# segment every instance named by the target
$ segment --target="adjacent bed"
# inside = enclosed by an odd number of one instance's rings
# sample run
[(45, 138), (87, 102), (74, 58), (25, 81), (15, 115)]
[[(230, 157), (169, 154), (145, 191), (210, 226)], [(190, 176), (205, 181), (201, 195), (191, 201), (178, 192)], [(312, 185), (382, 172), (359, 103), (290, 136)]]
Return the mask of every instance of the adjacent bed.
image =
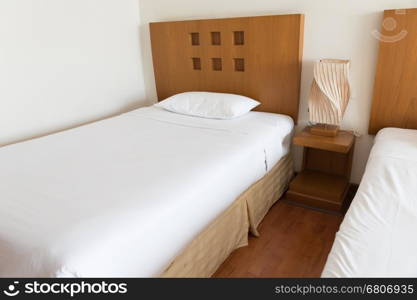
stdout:
[[(386, 39), (380, 39), (378, 64), (376, 73), (372, 109), (369, 127), (369, 134), (377, 134), (360, 187), (340, 228), (323, 272), (322, 277), (417, 277), (417, 242), (415, 238), (417, 225), (417, 132), (416, 77), (417, 63), (414, 49), (417, 44), (417, 9), (407, 9), (403, 10), (385, 10), (384, 20), (393, 19), (400, 29), (409, 34), (388, 44)], [(382, 24), (381, 33), (382, 37), (390, 37), (392, 32)]]
[(350, 207), (340, 228), (323, 272), (322, 277), (417, 277), (417, 242), (415, 238), (417, 225), (417, 130), (387, 128), (379, 131), (369, 158), (365, 173), (357, 194)]
[[(249, 224), (255, 229), (260, 220), (285, 187), (292, 173), (292, 166), (288, 156), (293, 122), (289, 116), (254, 111), (234, 120), (213, 120), (175, 114), (156, 107), (147, 107), (123, 115), (31, 141), (0, 148), (0, 276), (60, 277), (173, 276), (209, 276), (231, 251), (246, 244)], [(257, 189), (256, 185), (269, 178), (283, 182), (268, 189)], [(204, 254), (204, 247), (213, 250), (213, 258)], [(261, 191), (265, 197), (256, 197), (256, 193)]]

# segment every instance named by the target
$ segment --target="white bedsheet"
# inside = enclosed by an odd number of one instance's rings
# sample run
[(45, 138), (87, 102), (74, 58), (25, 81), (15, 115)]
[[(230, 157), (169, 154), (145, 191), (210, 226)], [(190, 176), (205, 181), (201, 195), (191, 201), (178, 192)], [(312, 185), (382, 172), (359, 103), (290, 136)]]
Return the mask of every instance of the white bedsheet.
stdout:
[(417, 277), (417, 130), (412, 130), (385, 128), (377, 136), (366, 169), (365, 173), (357, 194), (341, 226), (323, 272), (322, 277)]
[(288, 150), (293, 124), (291, 118), (282, 115), (253, 112), (234, 120), (211, 120), (180, 115), (149, 106), (120, 116), (35, 140), (0, 148), (0, 276), (91, 277), (158, 276), (192, 239), (223, 211), (248, 187), (263, 176)]

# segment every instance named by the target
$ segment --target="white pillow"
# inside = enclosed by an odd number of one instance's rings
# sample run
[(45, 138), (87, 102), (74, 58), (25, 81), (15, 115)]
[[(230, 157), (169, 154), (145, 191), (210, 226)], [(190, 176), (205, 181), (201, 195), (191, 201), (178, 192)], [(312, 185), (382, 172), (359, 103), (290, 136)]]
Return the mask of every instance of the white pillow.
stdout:
[(232, 119), (244, 115), (260, 104), (259, 102), (247, 97), (239, 95), (222, 93), (202, 92), (186, 92), (184, 93), (176, 94), (154, 105), (160, 107), (169, 111), (182, 114), (206, 118), (221, 119)]

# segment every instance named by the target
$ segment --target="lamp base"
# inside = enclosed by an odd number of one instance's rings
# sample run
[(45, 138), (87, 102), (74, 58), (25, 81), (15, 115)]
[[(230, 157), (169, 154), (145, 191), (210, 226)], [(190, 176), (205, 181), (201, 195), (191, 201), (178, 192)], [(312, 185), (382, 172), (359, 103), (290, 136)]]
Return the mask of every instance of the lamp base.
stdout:
[(314, 135), (330, 137), (334, 137), (337, 136), (339, 130), (339, 126), (335, 125), (321, 124), (317, 124), (310, 127), (310, 133)]

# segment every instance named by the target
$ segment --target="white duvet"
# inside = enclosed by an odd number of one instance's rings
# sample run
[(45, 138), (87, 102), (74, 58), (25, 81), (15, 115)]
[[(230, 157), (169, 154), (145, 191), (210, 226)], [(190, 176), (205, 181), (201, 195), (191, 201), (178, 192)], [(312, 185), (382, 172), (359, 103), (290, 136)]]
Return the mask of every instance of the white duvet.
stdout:
[(322, 277), (417, 277), (417, 130), (387, 128), (382, 130), (377, 136), (366, 169), (365, 173), (357, 194), (340, 228), (323, 272)]
[(158, 276), (193, 238), (217, 217), (248, 187), (263, 176), (288, 150), (293, 124), (291, 118), (282, 115), (254, 112), (234, 120), (212, 120), (174, 114), (155, 107), (149, 107), (71, 130), (26, 142), (0, 148), (0, 276), (87, 277)]

